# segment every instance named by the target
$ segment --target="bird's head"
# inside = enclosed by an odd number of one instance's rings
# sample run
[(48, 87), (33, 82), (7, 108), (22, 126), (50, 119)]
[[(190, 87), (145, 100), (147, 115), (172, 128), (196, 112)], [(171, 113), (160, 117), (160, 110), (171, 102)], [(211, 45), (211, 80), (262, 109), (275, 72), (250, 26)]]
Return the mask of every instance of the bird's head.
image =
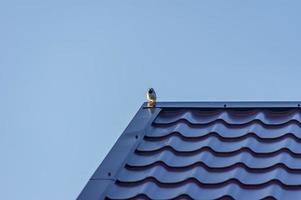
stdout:
[(154, 89), (153, 88), (149, 88), (148, 91), (148, 93), (152, 94), (154, 91)]

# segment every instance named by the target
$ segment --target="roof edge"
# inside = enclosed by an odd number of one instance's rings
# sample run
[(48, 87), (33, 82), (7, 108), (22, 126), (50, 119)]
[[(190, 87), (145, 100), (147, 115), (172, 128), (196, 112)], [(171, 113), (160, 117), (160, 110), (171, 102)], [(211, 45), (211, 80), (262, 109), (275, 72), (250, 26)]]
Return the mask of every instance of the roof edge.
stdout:
[[(156, 102), (156, 105), (153, 107), (160, 108), (226, 108), (278, 108), (297, 108), (301, 107), (301, 101), (202, 101), (198, 102)], [(144, 108), (148, 108), (147, 103), (146, 101), (143, 105)]]
[(143, 138), (146, 133), (147, 129), (150, 125), (154, 119), (159, 113), (162, 109), (154, 107), (145, 109), (143, 104), (139, 109), (130, 122), (106, 156), (96, 170), (77, 198), (77, 200), (99, 200), (105, 198), (105, 192), (108, 188), (115, 180), (120, 168), (124, 167), (127, 156), (131, 154), (136, 148), (139, 143)]

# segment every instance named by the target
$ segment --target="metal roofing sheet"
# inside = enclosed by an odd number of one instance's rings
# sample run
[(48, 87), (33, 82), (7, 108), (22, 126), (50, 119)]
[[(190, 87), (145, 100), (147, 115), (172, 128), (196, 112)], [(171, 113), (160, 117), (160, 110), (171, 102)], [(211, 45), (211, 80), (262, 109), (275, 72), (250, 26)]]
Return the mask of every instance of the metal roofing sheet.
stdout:
[(105, 160), (95, 173), (79, 197), (79, 199), (169, 199), (214, 199), (218, 198), (237, 199), (260, 199), (265, 198), (288, 199), (297, 199), (301, 198), (301, 139), (301, 111), (297, 102), (289, 103), (260, 103), (258, 107), (253, 103), (240, 104), (231, 103), (232, 107), (208, 106), (204, 104), (161, 104), (160, 108), (146, 108), (144, 104), (129, 126), (120, 138)]

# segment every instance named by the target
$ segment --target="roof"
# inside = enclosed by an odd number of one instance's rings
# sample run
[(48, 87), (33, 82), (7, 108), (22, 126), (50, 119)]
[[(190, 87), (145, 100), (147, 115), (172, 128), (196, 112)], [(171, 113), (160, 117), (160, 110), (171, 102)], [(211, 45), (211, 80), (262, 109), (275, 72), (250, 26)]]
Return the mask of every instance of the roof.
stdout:
[(214, 199), (218, 198), (251, 199), (271, 198), (282, 199), (301, 199), (301, 113), (300, 102), (164, 102), (158, 102), (155, 107), (149, 108), (144, 103), (104, 160), (90, 179), (78, 198), (91, 200), (108, 199), (126, 199), (130, 198), (139, 199)]

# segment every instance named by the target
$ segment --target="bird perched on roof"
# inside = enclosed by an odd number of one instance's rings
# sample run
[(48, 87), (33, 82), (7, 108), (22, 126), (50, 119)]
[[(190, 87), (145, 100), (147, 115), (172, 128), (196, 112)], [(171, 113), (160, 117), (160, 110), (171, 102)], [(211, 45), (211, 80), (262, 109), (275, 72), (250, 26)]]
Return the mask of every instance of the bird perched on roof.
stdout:
[(148, 107), (153, 107), (155, 105), (156, 101), (156, 94), (154, 89), (153, 88), (149, 88), (147, 92), (147, 95)]

